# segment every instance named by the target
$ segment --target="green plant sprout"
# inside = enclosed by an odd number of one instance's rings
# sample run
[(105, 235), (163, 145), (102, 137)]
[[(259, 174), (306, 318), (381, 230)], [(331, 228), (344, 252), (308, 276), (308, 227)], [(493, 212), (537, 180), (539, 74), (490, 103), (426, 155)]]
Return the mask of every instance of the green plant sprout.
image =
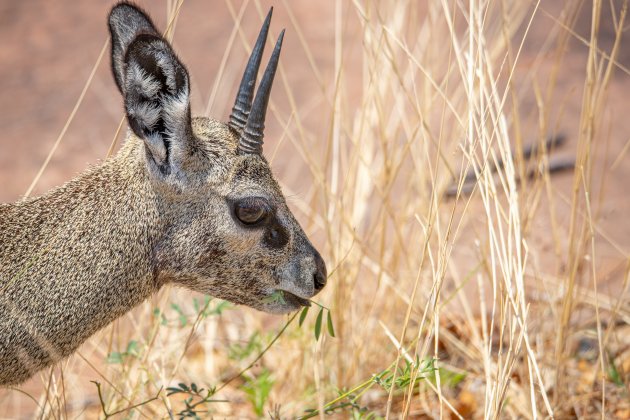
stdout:
[[(189, 314), (187, 310), (177, 303), (173, 303), (169, 306), (176, 314), (176, 320), (169, 318), (164, 311), (159, 308), (153, 308), (153, 316), (159, 318), (161, 326), (184, 327), (193, 323), (197, 319), (204, 319), (210, 316), (217, 315), (221, 315), (226, 310), (230, 309), (234, 306), (227, 301), (215, 299), (209, 296), (205, 296), (201, 299), (193, 298), (192, 303), (193, 314)], [(216, 305), (211, 305), (211, 301), (217, 301)]]
[(251, 404), (257, 416), (262, 418), (264, 415), (264, 408), (266, 404), (273, 385), (275, 381), (268, 370), (264, 369), (258, 376), (249, 375), (244, 377), (246, 381), (241, 388), (246, 394), (248, 400)]
[[(279, 339), (299, 314), (299, 327), (302, 327), (311, 306), (307, 306), (302, 311), (294, 313), (264, 348), (257, 333), (253, 334), (245, 345), (236, 344), (230, 347), (230, 358), (236, 360), (243, 360), (258, 350), (257, 356), (243, 369), (228, 379), (218, 387), (201, 388), (193, 382), (190, 386), (180, 382), (176, 387), (167, 388), (167, 396), (178, 394), (185, 394), (189, 396), (184, 400), (185, 408), (177, 414), (181, 418), (187, 417), (198, 418), (198, 413), (205, 413), (209, 411), (200, 411), (199, 407), (209, 403), (226, 401), (211, 398), (237, 378), (243, 377), (246, 381), (242, 387), (257, 415), (262, 416), (264, 412), (264, 408), (274, 381), (267, 370), (256, 377), (244, 375), (262, 359), (264, 355)], [(210, 307), (211, 297), (206, 296), (201, 303), (193, 298), (193, 307), (197, 318), (205, 318), (211, 315), (219, 315), (231, 306), (228, 302), (220, 301), (215, 307)], [(310, 303), (319, 308), (314, 327), (314, 334), (317, 341), (321, 337), (324, 320), (324, 311), (326, 314), (326, 330), (331, 337), (335, 337), (333, 321), (330, 309), (319, 303), (311, 300)], [(107, 362), (113, 364), (122, 364), (127, 357), (138, 357), (140, 353), (140, 344), (132, 339), (124, 352), (113, 352), (108, 355)], [(177, 326), (182, 327), (191, 324), (190, 319), (182, 307), (173, 303), (170, 307), (177, 313)], [(163, 312), (155, 308), (152, 315), (160, 319), (161, 325), (171, 325), (172, 323)], [(282, 303), (284, 296), (282, 291), (276, 291), (268, 298)], [(158, 396), (154, 398), (115, 413), (118, 414), (155, 400)], [(107, 417), (113, 414), (107, 414), (103, 404), (103, 412)], [(98, 389), (100, 394), (100, 383)]]
[[(314, 327), (314, 332), (316, 340), (320, 338), (322, 329), (323, 319), (324, 312), (326, 312), (326, 324), (328, 333), (331, 337), (335, 337), (335, 332), (331, 313), (330, 309), (316, 302), (311, 300), (310, 302), (314, 304), (320, 308), (318, 313)], [(309, 311), (310, 307), (307, 306), (303, 308), (300, 314), (299, 321), (300, 328), (303, 324)]]
[(229, 402), (226, 400), (216, 400), (212, 398), (216, 392), (216, 388), (214, 387), (206, 389), (198, 387), (196, 383), (191, 383), (189, 386), (184, 383), (180, 383), (175, 387), (170, 387), (166, 388), (167, 392), (167, 396), (182, 394), (187, 396), (184, 401), (185, 408), (176, 414), (181, 418), (179, 419), (188, 417), (193, 418), (199, 418), (199, 414), (208, 413), (208, 410), (199, 410), (199, 407), (205, 406), (206, 404), (218, 402)]
[[(436, 359), (432, 358), (425, 360), (420, 360), (417, 356), (414, 362), (405, 361), (405, 366), (394, 369), (396, 362), (392, 362), (389, 367), (377, 374), (372, 375), (370, 379), (347, 391), (340, 391), (338, 397), (327, 403), (323, 407), (324, 414), (331, 414), (338, 410), (349, 409), (362, 415), (367, 413), (367, 408), (361, 407), (358, 403), (360, 397), (374, 385), (378, 385), (388, 392), (394, 387), (394, 390), (402, 392), (409, 386), (413, 377), (414, 387), (418, 386), (421, 379), (429, 379), (432, 374), (435, 378), (435, 365)], [(321, 412), (317, 409), (307, 409), (304, 416), (299, 417), (300, 420), (304, 420), (318, 416)], [(375, 415), (368, 415), (367, 418), (375, 418)], [(418, 373), (414, 376), (413, 374), (414, 370)]]
[(123, 364), (126, 358), (130, 357), (134, 357), (136, 358), (140, 356), (141, 351), (139, 342), (135, 340), (131, 340), (128, 344), (126, 350), (123, 352), (113, 352), (109, 353), (105, 361), (110, 364)]

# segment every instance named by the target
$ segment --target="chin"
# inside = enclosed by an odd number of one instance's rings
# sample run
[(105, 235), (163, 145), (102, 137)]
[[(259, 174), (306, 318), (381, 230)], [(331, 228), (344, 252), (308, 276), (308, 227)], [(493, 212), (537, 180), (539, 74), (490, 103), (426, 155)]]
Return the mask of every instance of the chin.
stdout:
[(283, 314), (287, 314), (301, 309), (304, 307), (301, 305), (297, 305), (289, 303), (265, 303), (260, 307), (254, 308), (267, 313), (279, 315)]
[(273, 314), (285, 314), (301, 310), (302, 308), (310, 306), (310, 301), (285, 291), (283, 297), (282, 301), (264, 302), (259, 305), (253, 306), (256, 309)]

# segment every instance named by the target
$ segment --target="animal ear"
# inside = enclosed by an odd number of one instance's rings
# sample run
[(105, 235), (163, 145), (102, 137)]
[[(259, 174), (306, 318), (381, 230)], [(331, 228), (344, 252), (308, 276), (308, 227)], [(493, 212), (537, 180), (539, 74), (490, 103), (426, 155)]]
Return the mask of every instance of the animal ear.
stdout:
[(140, 34), (129, 45), (125, 54), (124, 63), (123, 91), (126, 112), (130, 127), (136, 135), (144, 140), (149, 155), (163, 175), (170, 173), (174, 166), (181, 165), (181, 159), (188, 155), (187, 151), (193, 138), (191, 125), (189, 77), (187, 71), (177, 58), (169, 44), (161, 37), (149, 34)]
[(111, 37), (112, 69), (116, 83), (121, 93), (123, 93), (124, 77), (124, 59), (126, 50), (132, 41), (141, 33), (145, 33), (159, 36), (157, 29), (147, 14), (137, 7), (131, 4), (125, 2), (121, 2), (112, 8), (108, 21)]
[(110, 13), (109, 19), (112, 47), (112, 68), (116, 82), (124, 98), (125, 108), (129, 125), (136, 135), (144, 140), (150, 165), (154, 163), (162, 174), (169, 174), (176, 165), (183, 163), (177, 159), (186, 155), (182, 153), (188, 147), (192, 137), (189, 98), (189, 77), (185, 68), (176, 56), (168, 42), (162, 38), (149, 17), (142, 10), (131, 4), (123, 2), (116, 5)]

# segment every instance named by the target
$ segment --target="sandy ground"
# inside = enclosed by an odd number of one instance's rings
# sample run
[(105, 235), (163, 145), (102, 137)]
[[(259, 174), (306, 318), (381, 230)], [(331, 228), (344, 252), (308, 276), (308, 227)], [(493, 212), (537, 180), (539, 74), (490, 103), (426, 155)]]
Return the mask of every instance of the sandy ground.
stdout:
[[(111, 2), (46, 1), (42, 0), (6, 1), (0, 2), (0, 99), (0, 202), (16, 201), (25, 193), (66, 122), (108, 36), (105, 21)], [(618, 68), (607, 97), (604, 123), (595, 143), (596, 177), (594, 196), (602, 196), (596, 210), (599, 216), (598, 228), (605, 234), (597, 237), (601, 262), (598, 273), (604, 289), (613, 295), (621, 277), (618, 267), (630, 254), (630, 191), (627, 184), (630, 177), (630, 119), (627, 115), (630, 95), (630, 75)], [(122, 116), (122, 102), (110, 73), (107, 53), (96, 72), (92, 85), (47, 169), (34, 191), (36, 195), (64, 182), (105, 156)], [(212, 94), (217, 73), (235, 21), (223, 1), (209, 4), (200, 0), (187, 0), (181, 10), (174, 45), (192, 75), (193, 89), (193, 113), (202, 114)], [(553, 110), (555, 127), (568, 138), (568, 143), (561, 153), (568, 157), (574, 153), (578, 136), (587, 47), (574, 39), (570, 44), (555, 94), (560, 109)], [(291, 12), (310, 48), (322, 81), (332, 80), (334, 57), (334, 2), (302, 1), (291, 2)], [(293, 87), (296, 103), (306, 114), (312, 105), (310, 100), (323, 89), (313, 72), (290, 17), (282, 3), (277, 1), (271, 34), (275, 36), (283, 26), (288, 28), (282, 60), (287, 84)], [(246, 58), (243, 39), (251, 42), (258, 30), (259, 18), (248, 9), (244, 19), (247, 30), (243, 37), (237, 36), (209, 114), (224, 121), (229, 113), (240, 72)], [(553, 20), (541, 12), (535, 20), (519, 65), (531, 66)], [(295, 190), (300, 188), (299, 174), (285, 168), (279, 158), (274, 166), (281, 179)], [(165, 3), (141, 2), (151, 12), (160, 28), (165, 28)], [(532, 122), (532, 134), (535, 134), (536, 99), (532, 96), (522, 98), (522, 110)], [(600, 48), (609, 51), (615, 35), (611, 24), (602, 24)], [(570, 198), (572, 175), (562, 174), (554, 178), (554, 184)], [(304, 117), (311, 131), (326, 136), (327, 123), (321, 124), (322, 118)], [(346, 66), (357, 66), (360, 43), (356, 42), (345, 53)], [(586, 10), (578, 20), (577, 33), (589, 34), (590, 15)], [(561, 1), (542, 1), (542, 9), (554, 16), (560, 9)], [(551, 52), (540, 67), (540, 81), (545, 81), (554, 57)], [(622, 47), (619, 64), (630, 69), (630, 48)], [(281, 128), (271, 122), (268, 129), (271, 148)], [(358, 25), (350, 20), (347, 38), (360, 37), (360, 33), (351, 33)], [(283, 106), (287, 99), (279, 93), (278, 106)], [(265, 11), (270, 3), (265, 1), (261, 6)], [(235, 14), (242, 3), (235, 2)], [(605, 176), (604, 189), (598, 187)]]

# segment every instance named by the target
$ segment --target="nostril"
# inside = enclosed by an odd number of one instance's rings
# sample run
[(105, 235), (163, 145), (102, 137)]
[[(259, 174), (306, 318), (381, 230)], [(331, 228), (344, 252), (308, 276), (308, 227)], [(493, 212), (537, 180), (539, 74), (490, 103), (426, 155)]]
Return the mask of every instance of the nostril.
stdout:
[(318, 291), (322, 290), (326, 283), (326, 277), (319, 271), (315, 273), (314, 278), (314, 286), (316, 291)]
[(316, 271), (314, 275), (314, 287), (317, 292), (322, 290), (326, 284), (327, 280), (327, 271), (326, 266), (324, 261), (320, 255), (316, 250), (315, 255)]

